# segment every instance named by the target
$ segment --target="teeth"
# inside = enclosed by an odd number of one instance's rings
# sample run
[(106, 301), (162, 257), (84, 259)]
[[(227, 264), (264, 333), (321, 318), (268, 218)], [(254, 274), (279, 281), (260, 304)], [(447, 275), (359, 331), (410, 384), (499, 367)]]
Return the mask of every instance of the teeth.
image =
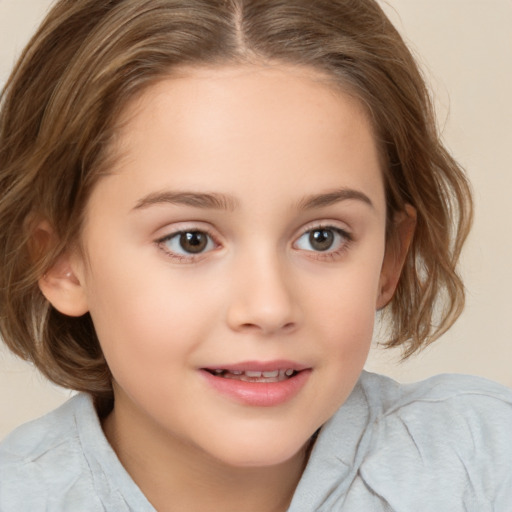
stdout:
[(262, 372), (258, 371), (245, 371), (245, 375), (248, 377), (259, 378), (261, 378), (262, 374)]
[(248, 382), (277, 382), (285, 380), (295, 374), (295, 370), (291, 369), (283, 369), (267, 371), (250, 371), (215, 369), (212, 371), (217, 376), (226, 378), (242, 380)]

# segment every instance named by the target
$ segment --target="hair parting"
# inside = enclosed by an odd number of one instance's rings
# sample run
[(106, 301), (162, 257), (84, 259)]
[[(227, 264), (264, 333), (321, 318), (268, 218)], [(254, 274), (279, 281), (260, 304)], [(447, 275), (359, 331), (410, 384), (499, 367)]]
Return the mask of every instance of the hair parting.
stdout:
[[(226, 64), (297, 65), (316, 70), (336, 87), (355, 96), (367, 109), (380, 147), (388, 210), (388, 243), (393, 243), (395, 215), (411, 204), (417, 211), (417, 226), (396, 293), (383, 313), (389, 318), (388, 346), (401, 346), (405, 358), (441, 336), (459, 316), (464, 304), (464, 287), (456, 269), (461, 250), (472, 223), (472, 205), (469, 185), (462, 169), (441, 144), (428, 89), (409, 50), (375, 0), (58, 0), (21, 56), (3, 90), (0, 101), (0, 334), (13, 352), (35, 364), (53, 383), (92, 394), (99, 401), (108, 400), (112, 392), (111, 376), (102, 353), (89, 314), (77, 318), (64, 316), (50, 306), (39, 290), (38, 281), (68, 248), (79, 245), (84, 208), (96, 182), (108, 171), (115, 154), (116, 124), (129, 103), (155, 82), (181, 72), (189, 66), (218, 66)], [(55, 234), (39, 248), (34, 240), (38, 222), (47, 221)]]

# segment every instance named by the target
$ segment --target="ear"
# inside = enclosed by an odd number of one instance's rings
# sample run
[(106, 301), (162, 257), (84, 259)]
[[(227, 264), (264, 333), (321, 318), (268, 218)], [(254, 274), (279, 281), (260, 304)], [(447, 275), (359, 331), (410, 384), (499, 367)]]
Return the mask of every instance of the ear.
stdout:
[[(71, 253), (65, 253), (58, 257), (53, 265), (38, 281), (39, 288), (48, 301), (62, 314), (75, 317), (81, 316), (88, 312), (88, 306), (85, 291), (80, 280), (77, 276), (78, 258), (73, 257)], [(43, 222), (36, 228), (33, 239), (36, 241), (38, 251), (48, 249), (49, 244), (54, 243), (55, 236), (48, 223)]]
[(379, 291), (377, 299), (377, 309), (382, 309), (390, 302), (396, 289), (407, 254), (414, 234), (416, 223), (416, 210), (410, 205), (406, 205), (404, 211), (397, 213), (394, 218), (391, 239), (387, 241), (385, 254), (383, 262), (379, 284)]

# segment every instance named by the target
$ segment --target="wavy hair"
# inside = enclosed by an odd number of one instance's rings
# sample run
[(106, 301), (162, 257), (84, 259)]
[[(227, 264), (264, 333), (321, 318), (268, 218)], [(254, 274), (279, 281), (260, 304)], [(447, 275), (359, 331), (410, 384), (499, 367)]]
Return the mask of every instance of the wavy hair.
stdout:
[[(61, 0), (56, 3), (20, 57), (2, 93), (0, 109), (0, 334), (13, 352), (34, 363), (48, 378), (60, 385), (93, 394), (96, 399), (112, 396), (111, 377), (89, 315), (73, 318), (62, 315), (47, 302), (36, 282), (79, 237), (83, 211), (94, 185), (108, 167), (108, 151), (116, 131), (115, 121), (129, 102), (156, 81), (171, 76), (176, 68), (188, 65), (215, 65), (272, 61), (306, 66), (326, 73), (335, 84), (357, 96), (367, 108), (379, 143), (390, 219), (409, 204), (417, 210), (416, 230), (394, 298), (385, 309), (390, 321), (388, 346), (401, 346), (405, 358), (437, 338), (451, 326), (463, 309), (465, 291), (455, 268), (472, 219), (471, 193), (463, 171), (441, 144), (428, 90), (408, 47), (374, 0)], [(56, 235), (56, 241), (42, 255), (31, 249), (35, 219), (47, 219)], [(392, 236), (393, 223), (388, 221), (388, 236)]]

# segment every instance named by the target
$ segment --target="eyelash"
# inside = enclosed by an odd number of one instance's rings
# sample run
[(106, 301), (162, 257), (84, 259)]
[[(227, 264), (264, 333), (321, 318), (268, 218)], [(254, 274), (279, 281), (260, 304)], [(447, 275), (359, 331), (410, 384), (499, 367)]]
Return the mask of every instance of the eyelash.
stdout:
[[(180, 263), (195, 263), (202, 257), (220, 245), (215, 236), (207, 229), (202, 228), (200, 229), (193, 227), (189, 229), (183, 229), (170, 233), (155, 241), (156, 245), (170, 258)], [(349, 248), (353, 241), (353, 235), (345, 230), (335, 226), (322, 224), (309, 227), (303, 231), (301, 235), (295, 240), (294, 245), (305, 235), (320, 231), (329, 231), (333, 232), (344, 239), (339, 249), (332, 251), (328, 249), (324, 251), (304, 250), (304, 252), (311, 253), (308, 257), (323, 261), (334, 261), (343, 255)], [(195, 254), (193, 253), (181, 254), (165, 248), (165, 244), (170, 241), (185, 234), (191, 234), (196, 233), (206, 235), (209, 239), (206, 243), (212, 242), (216, 247), (207, 251), (202, 251)]]
[(200, 229), (193, 227), (188, 229), (182, 229), (168, 234), (156, 241), (157, 246), (170, 258), (180, 263), (193, 263), (210, 251), (202, 252), (195, 254), (194, 253), (182, 254), (171, 251), (165, 248), (165, 244), (171, 240), (185, 234), (197, 233), (206, 235), (208, 238), (216, 247), (220, 245), (215, 236), (207, 229), (202, 228)]
[(329, 224), (321, 224), (319, 225), (308, 226), (296, 240), (294, 245), (303, 237), (309, 233), (309, 234), (320, 231), (331, 231), (342, 238), (343, 240), (340, 247), (336, 250), (316, 251), (313, 250), (304, 252), (311, 253), (309, 257), (317, 260), (326, 261), (334, 261), (340, 258), (350, 247), (354, 240), (352, 234), (346, 230)]

